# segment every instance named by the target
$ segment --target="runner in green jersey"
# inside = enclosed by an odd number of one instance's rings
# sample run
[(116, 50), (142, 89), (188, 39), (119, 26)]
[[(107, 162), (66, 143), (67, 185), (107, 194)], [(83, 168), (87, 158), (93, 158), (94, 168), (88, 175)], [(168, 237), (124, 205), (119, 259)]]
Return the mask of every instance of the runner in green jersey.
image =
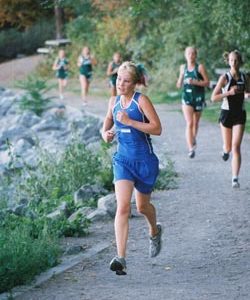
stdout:
[(58, 53), (58, 57), (55, 60), (52, 69), (56, 71), (56, 76), (58, 80), (58, 86), (60, 99), (63, 99), (64, 95), (63, 97), (64, 88), (65, 88), (67, 84), (68, 72), (68, 61), (66, 57), (65, 56), (65, 51), (62, 49), (60, 49)]
[(196, 139), (198, 130), (199, 122), (204, 105), (205, 101), (205, 95), (204, 88), (209, 85), (209, 81), (207, 73), (205, 67), (201, 64), (196, 64), (197, 52), (196, 48), (192, 47), (186, 47), (185, 52), (186, 64), (180, 65), (180, 70), (179, 77), (176, 84), (177, 88), (183, 88), (182, 99), (182, 108), (184, 116), (186, 123), (186, 140), (188, 148), (188, 154), (190, 158), (194, 158), (195, 156)]
[(78, 58), (77, 65), (79, 68), (79, 79), (81, 87), (81, 89), (82, 103), (84, 107), (87, 103), (87, 97), (89, 89), (90, 81), (90, 80), (92, 76), (92, 65), (96, 65), (96, 61), (94, 57), (91, 55), (89, 47), (86, 46), (82, 48), (82, 52)]
[(113, 55), (113, 59), (109, 64), (106, 72), (109, 77), (109, 84), (111, 91), (111, 96), (115, 96), (117, 95), (116, 86), (116, 82), (118, 69), (122, 62), (121, 54), (119, 52), (115, 52)]

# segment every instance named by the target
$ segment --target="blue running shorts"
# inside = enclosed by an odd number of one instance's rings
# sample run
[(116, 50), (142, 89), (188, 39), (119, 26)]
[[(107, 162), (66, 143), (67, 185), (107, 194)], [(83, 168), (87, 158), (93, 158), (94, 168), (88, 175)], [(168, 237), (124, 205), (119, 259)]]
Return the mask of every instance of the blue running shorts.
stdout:
[(133, 181), (136, 189), (140, 192), (144, 194), (150, 194), (152, 191), (158, 175), (159, 173), (159, 161), (155, 154), (151, 154), (146, 156), (143, 160), (134, 159), (130, 159), (117, 153), (115, 153), (113, 157), (113, 164), (114, 182), (121, 180), (128, 180)]

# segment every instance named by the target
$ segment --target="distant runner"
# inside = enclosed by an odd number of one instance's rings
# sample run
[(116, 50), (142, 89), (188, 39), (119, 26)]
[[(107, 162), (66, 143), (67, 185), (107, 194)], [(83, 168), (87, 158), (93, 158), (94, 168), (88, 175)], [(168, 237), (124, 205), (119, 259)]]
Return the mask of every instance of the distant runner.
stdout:
[(201, 118), (202, 111), (205, 105), (205, 87), (209, 86), (209, 81), (207, 73), (205, 67), (201, 64), (196, 63), (197, 53), (197, 49), (193, 47), (187, 47), (185, 50), (185, 56), (187, 63), (180, 66), (180, 71), (178, 80), (176, 84), (177, 88), (183, 88), (182, 97), (182, 108), (184, 116), (186, 123), (186, 140), (188, 148), (188, 155), (191, 159), (195, 157), (195, 149), (197, 145), (197, 140), (196, 140), (198, 131), (200, 116)]
[(239, 175), (241, 164), (241, 144), (245, 128), (246, 118), (246, 112), (244, 104), (245, 95), (248, 98), (250, 89), (249, 84), (246, 79), (246, 75), (240, 71), (240, 67), (243, 63), (241, 53), (237, 50), (224, 54), (225, 61), (230, 67), (230, 71), (220, 77), (211, 97), (212, 101), (222, 101), (220, 118), (219, 119), (223, 143), (223, 148), (222, 159), (226, 162), (229, 158), (231, 150), (232, 152), (232, 188), (240, 188)]
[(58, 80), (58, 82), (59, 96), (61, 100), (64, 98), (63, 91), (64, 93), (64, 88), (65, 88), (67, 84), (68, 74), (68, 64), (69, 64), (68, 60), (65, 56), (65, 52), (62, 48), (58, 53), (58, 56), (55, 61), (53, 65), (52, 69), (56, 71), (56, 76)]

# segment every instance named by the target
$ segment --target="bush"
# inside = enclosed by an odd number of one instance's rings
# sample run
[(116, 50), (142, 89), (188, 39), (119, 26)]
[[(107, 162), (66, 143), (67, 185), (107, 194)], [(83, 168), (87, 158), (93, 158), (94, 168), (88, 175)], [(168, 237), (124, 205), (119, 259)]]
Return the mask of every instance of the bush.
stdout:
[(57, 264), (60, 251), (58, 242), (55, 236), (44, 227), (39, 229), (35, 223), (29, 219), (25, 218), (21, 218), (13, 215), (9, 215), (1, 222), (0, 231), (0, 292), (6, 291), (17, 285), (23, 284), (27, 282), (42, 271)]
[(177, 174), (174, 169), (174, 163), (170, 160), (168, 158), (166, 165), (161, 168), (156, 182), (155, 189), (158, 190), (167, 190), (171, 189), (176, 188), (176, 180)]
[[(47, 214), (51, 212), (63, 202), (67, 202), (67, 210), (69, 215), (77, 209), (74, 204), (73, 197), (73, 193), (84, 184), (92, 184), (98, 182), (102, 183), (106, 187), (112, 187), (112, 176), (110, 159), (105, 148), (101, 148), (100, 153), (94, 154), (74, 136), (72, 141), (61, 155), (55, 155), (41, 150), (40, 162), (36, 170), (32, 169), (27, 165), (19, 172), (11, 172), (9, 176), (8, 180), (2, 180), (1, 184), (11, 184), (16, 189), (14, 193), (19, 200), (23, 197), (29, 201), (27, 217), (10, 214), (4, 210), (0, 211), (0, 292), (6, 291), (17, 285), (23, 284), (27, 282), (42, 271), (57, 264), (60, 253), (58, 238), (62, 236), (83, 236), (87, 234), (90, 222), (84, 215), (80, 215), (72, 222), (68, 221), (67, 216), (63, 216), (57, 219), (48, 219)], [(12, 156), (12, 160), (17, 160), (22, 158)], [(2, 209), (6, 208), (5, 204)]]
[(21, 110), (29, 110), (40, 116), (47, 107), (50, 101), (53, 97), (50, 97), (46, 96), (47, 92), (53, 87), (48, 85), (46, 80), (35, 77), (30, 75), (25, 81), (21, 81), (17, 83), (17, 87), (22, 88), (20, 89), (26, 90), (26, 94), (21, 98), (19, 106)]
[(15, 28), (8, 29), (0, 31), (0, 58), (4, 59), (8, 59), (15, 58), (19, 54), (32, 54), (36, 52), (37, 48), (43, 46), (44, 42), (48, 39), (52, 38), (54, 35), (54, 25), (50, 24), (55, 22), (51, 19), (40, 20), (35, 24), (29, 28), (25, 31), (19, 31)]
[(106, 161), (103, 160), (103, 157), (98, 155), (87, 149), (83, 143), (79, 141), (76, 135), (61, 155), (49, 153), (40, 149), (40, 161), (36, 170), (30, 169), (27, 165), (26, 167), (24, 177), (20, 189), (30, 199), (36, 199), (37, 201), (48, 200), (49, 198), (50, 206), (57, 206), (59, 199), (61, 203), (62, 198), (71, 195), (71, 199), (74, 192), (78, 190), (83, 184), (93, 184), (98, 182), (104, 186), (108, 185), (107, 181), (111, 180), (111, 165), (108, 170)]

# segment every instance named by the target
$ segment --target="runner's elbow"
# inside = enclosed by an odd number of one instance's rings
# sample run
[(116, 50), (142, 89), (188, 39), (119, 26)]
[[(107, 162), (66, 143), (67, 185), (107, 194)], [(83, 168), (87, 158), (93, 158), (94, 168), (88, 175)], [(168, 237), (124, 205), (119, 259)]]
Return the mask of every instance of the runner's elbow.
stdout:
[(210, 83), (210, 81), (208, 80), (206, 81), (205, 81), (204, 85), (205, 87), (209, 87)]
[(159, 126), (155, 129), (154, 135), (160, 136), (162, 132), (162, 128), (163, 127)]

